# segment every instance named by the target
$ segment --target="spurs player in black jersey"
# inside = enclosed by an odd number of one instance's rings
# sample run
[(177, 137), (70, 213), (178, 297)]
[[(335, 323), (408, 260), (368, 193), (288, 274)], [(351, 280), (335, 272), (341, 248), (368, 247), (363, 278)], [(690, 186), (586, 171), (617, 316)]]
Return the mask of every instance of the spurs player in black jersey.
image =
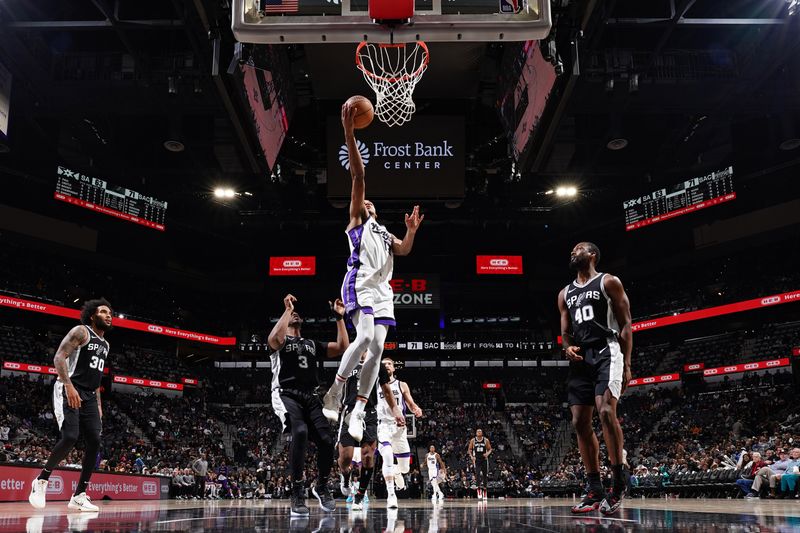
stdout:
[(331, 306), (336, 316), (337, 341), (323, 343), (301, 337), (302, 317), (295, 311), (294, 303), (298, 300), (290, 294), (284, 298), (285, 310), (268, 337), (268, 344), (274, 351), (270, 356), (272, 373), (271, 394), (272, 406), (283, 425), (284, 432), (290, 432), (289, 468), (292, 481), (291, 516), (308, 516), (310, 512), (305, 504), (303, 474), (308, 438), (317, 444), (318, 478), (312, 492), (325, 512), (332, 512), (335, 508), (335, 501), (328, 487), (328, 479), (332, 465), (334, 443), (329, 423), (322, 413), (322, 406), (317, 388), (321, 385), (318, 374), (318, 362), (326, 357), (333, 358), (340, 356), (350, 344), (343, 319), (344, 305), (338, 298)]
[(482, 429), (477, 428), (475, 437), (470, 440), (468, 446), (468, 453), (472, 462), (475, 471), (477, 484), (477, 499), (488, 500), (487, 494), (488, 459), (493, 450), (490, 442), (488, 438), (484, 437)]
[[(570, 364), (568, 395), (573, 424), (576, 430), (580, 453), (587, 472), (588, 484), (583, 500), (571, 509), (573, 513), (586, 513), (599, 508), (602, 513), (608, 515), (617, 511), (620, 507), (626, 485), (623, 473), (623, 433), (617, 417), (617, 403), (631, 379), (632, 334), (629, 301), (619, 277), (597, 271), (596, 266), (600, 258), (600, 251), (594, 243), (583, 242), (576, 245), (571, 253), (570, 267), (577, 271), (576, 279), (559, 292), (558, 305), (561, 315), (561, 329), (564, 349)], [(598, 412), (613, 474), (613, 488), (605, 495), (600, 478), (599, 445), (592, 426), (593, 411)]]
[(85, 301), (80, 314), (81, 325), (73, 327), (61, 342), (53, 360), (58, 374), (53, 393), (54, 413), (61, 432), (60, 439), (53, 449), (41, 473), (32, 483), (29, 501), (35, 508), (44, 508), (46, 504), (46, 492), (49, 478), (54, 468), (66, 458), (77, 442), (79, 435), (83, 436), (85, 444), (81, 474), (73, 495), (68, 504), (68, 508), (93, 512), (100, 510), (85, 493), (94, 468), (100, 443), (102, 410), (99, 391), (110, 346), (103, 336), (112, 328), (112, 312), (110, 304), (103, 299)]

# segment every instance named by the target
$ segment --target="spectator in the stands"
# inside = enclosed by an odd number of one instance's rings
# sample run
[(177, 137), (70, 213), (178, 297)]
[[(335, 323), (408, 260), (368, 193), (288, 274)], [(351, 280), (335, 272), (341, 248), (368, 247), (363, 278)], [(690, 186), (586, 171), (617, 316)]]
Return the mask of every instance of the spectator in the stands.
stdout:
[(790, 455), (790, 461), (785, 472), (781, 477), (781, 498), (795, 493), (798, 484), (797, 481), (800, 476), (800, 448), (792, 448)]
[(743, 467), (742, 477), (736, 481), (736, 483), (748, 499), (749, 498), (758, 498), (758, 494), (752, 490), (752, 488), (756, 474), (761, 468), (767, 466), (766, 462), (762, 459), (761, 453), (755, 451), (751, 453), (752, 460)]

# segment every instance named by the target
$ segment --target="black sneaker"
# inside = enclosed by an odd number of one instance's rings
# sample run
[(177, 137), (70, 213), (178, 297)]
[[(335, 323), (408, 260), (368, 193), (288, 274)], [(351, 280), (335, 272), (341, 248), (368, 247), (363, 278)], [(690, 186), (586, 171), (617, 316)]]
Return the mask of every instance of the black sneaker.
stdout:
[(291, 496), (291, 516), (296, 517), (305, 517), (309, 516), (310, 512), (309, 508), (305, 505), (305, 499), (300, 492), (293, 492)]
[(625, 491), (624, 490), (610, 490), (601, 503), (599, 509), (602, 514), (608, 516), (617, 512), (621, 506)]
[(314, 496), (318, 499), (320, 507), (323, 511), (328, 512), (333, 512), (336, 506), (336, 502), (326, 484), (326, 485), (320, 488), (316, 486), (312, 487), (312, 492)]
[(574, 514), (583, 514), (597, 510), (600, 505), (604, 500), (604, 495), (602, 491), (603, 490), (591, 488), (584, 494), (581, 502), (571, 508), (571, 512)]

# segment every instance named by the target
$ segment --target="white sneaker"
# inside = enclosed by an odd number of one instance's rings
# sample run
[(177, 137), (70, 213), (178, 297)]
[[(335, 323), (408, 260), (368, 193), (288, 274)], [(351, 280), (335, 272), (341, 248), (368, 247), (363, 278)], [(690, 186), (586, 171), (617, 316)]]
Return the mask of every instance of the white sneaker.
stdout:
[(38, 479), (34, 479), (31, 484), (31, 491), (28, 498), (29, 502), (34, 508), (41, 509), (45, 508), (46, 504), (46, 492), (48, 484), (48, 480)]
[(403, 474), (398, 471), (397, 471), (394, 476), (394, 480), (396, 489), (399, 490), (403, 490), (407, 487), (406, 486), (405, 480)]
[(330, 388), (323, 398), (323, 406), (322, 413), (330, 422), (334, 423), (338, 421), (341, 402), (341, 389), (338, 394), (333, 392), (333, 388)]
[(443, 493), (440, 493), (438, 497), (438, 500), (441, 502), (445, 500), (445, 497)]
[(84, 492), (77, 495), (73, 495), (70, 499), (68, 504), (68, 508), (82, 511), (91, 512), (95, 512), (99, 511), (99, 507), (91, 503), (90, 499)]
[(340, 490), (343, 496), (348, 497), (351, 493), (350, 488), (346, 485), (344, 475), (340, 473), (339, 475), (340, 481)]
[(397, 509), (398, 507), (397, 495), (392, 495), (387, 497), (387, 509)]
[(364, 428), (365, 422), (365, 412), (362, 411), (354, 416), (351, 415), (349, 424), (348, 425), (348, 432), (355, 441), (360, 443), (363, 437)]
[(86, 512), (78, 514), (73, 513), (67, 514), (68, 526), (70, 532), (82, 532), (88, 530), (90, 521), (95, 519), (99, 516), (99, 512)]
[(26, 524), (26, 533), (42, 533), (44, 520), (45, 517), (42, 515), (37, 516), (32, 516), (27, 519)]
[(364, 509), (364, 505), (363, 500), (362, 501), (357, 503), (354, 501), (350, 508), (353, 511), (360, 511)]

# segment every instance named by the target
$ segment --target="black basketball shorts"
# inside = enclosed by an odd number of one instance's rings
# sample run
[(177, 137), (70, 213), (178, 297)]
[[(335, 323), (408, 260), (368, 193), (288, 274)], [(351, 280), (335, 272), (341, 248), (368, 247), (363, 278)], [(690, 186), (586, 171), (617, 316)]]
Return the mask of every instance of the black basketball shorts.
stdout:
[(579, 354), (583, 356), (583, 361), (571, 361), (567, 387), (569, 405), (595, 405), (595, 397), (604, 395), (606, 390), (610, 390), (613, 396), (618, 399), (621, 395), (624, 364), (624, 356), (621, 351), (619, 344), (616, 340), (610, 340), (606, 345), (598, 348), (582, 348)]
[(359, 447), (365, 444), (370, 444), (377, 441), (377, 413), (375, 408), (366, 408), (364, 421), (365, 425), (363, 436), (361, 443), (356, 442), (348, 432), (348, 426), (352, 409), (348, 407), (343, 412), (340, 418), (338, 437), (338, 442), (344, 447)]

